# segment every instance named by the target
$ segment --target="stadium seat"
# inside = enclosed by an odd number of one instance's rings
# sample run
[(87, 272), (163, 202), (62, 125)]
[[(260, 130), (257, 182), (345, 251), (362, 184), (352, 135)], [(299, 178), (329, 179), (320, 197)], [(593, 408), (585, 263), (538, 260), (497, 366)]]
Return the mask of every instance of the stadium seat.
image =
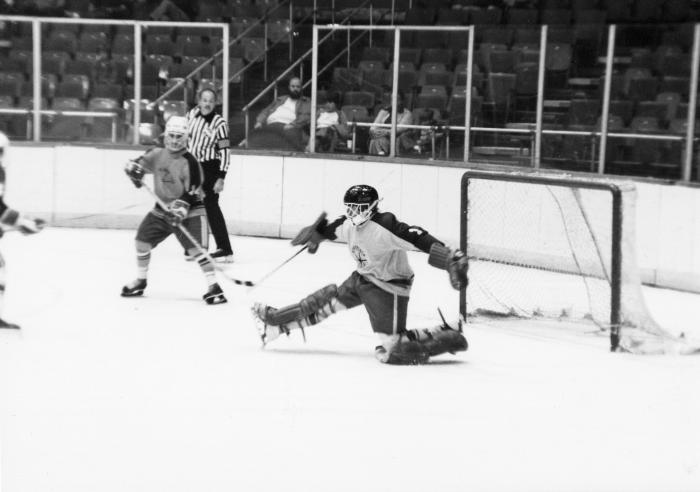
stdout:
[(344, 93), (342, 103), (343, 106), (363, 106), (369, 110), (371, 108), (375, 105), (375, 94), (371, 92), (363, 91), (348, 91)]
[(9, 96), (14, 98), (20, 96), (21, 87), (25, 80), (24, 74), (17, 72), (0, 72), (0, 95), (5, 96)]
[(57, 84), (56, 91), (56, 96), (59, 97), (75, 98), (86, 102), (90, 87), (90, 83), (88, 75), (74, 74), (68, 74), (63, 77), (62, 81)]
[(574, 127), (574, 129), (582, 129), (582, 127), (593, 127), (598, 120), (602, 105), (601, 100), (589, 99), (572, 99), (568, 112), (568, 123), (569, 127)]
[[(109, 44), (109, 40), (106, 32), (91, 32), (84, 32), (80, 35), (78, 45), (78, 50), (84, 52), (103, 52), (108, 50)], [(131, 53), (133, 53), (133, 45), (132, 43)]]

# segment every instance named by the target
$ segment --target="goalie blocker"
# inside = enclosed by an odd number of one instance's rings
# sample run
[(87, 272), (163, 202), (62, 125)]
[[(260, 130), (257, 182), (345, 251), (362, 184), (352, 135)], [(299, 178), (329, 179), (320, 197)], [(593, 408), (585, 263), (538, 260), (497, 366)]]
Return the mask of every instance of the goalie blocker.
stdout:
[(449, 249), (423, 229), (400, 222), (392, 213), (379, 211), (377, 207), (379, 200), (376, 190), (368, 185), (358, 185), (350, 188), (345, 195), (346, 214), (329, 223), (324, 212), (312, 225), (302, 229), (292, 241), (292, 245), (304, 245), (314, 254), (323, 240), (344, 239), (357, 263), (357, 269), (340, 285), (330, 284), (312, 293), (297, 303), (278, 309), (257, 302), (252, 309), (264, 345), (270, 343), (281, 335), (316, 324), (339, 311), (363, 305), (367, 311), (372, 329), (378, 336), (381, 343), (375, 350), (375, 355), (379, 361), (392, 364), (419, 364), (427, 362), (432, 356), (466, 350), (468, 345), (462, 333), (444, 323), (436, 327), (419, 330), (406, 330), (407, 308), (414, 275), (408, 263), (406, 251), (417, 248), (427, 254), (435, 249), (431, 263), (448, 271), (452, 285), (461, 286), (466, 282), (466, 263), (462, 262), (460, 253)]

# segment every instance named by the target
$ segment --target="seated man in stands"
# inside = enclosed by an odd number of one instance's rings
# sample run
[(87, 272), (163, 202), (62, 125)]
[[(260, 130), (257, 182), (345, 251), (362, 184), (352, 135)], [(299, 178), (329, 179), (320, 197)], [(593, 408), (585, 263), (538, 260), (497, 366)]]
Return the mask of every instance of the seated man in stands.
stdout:
[(254, 148), (289, 150), (296, 150), (303, 151), (308, 140), (308, 129), (310, 122), (310, 99), (301, 94), (302, 88), (301, 81), (297, 76), (289, 80), (289, 94), (277, 98), (259, 114), (254, 127), (256, 131), (252, 133), (249, 139), (249, 147)]
[(338, 98), (337, 94), (332, 93), (328, 93), (326, 97), (319, 101), (319, 105), (317, 111), (316, 136), (315, 150), (318, 152), (333, 152), (338, 146), (340, 141), (344, 147), (350, 134), (345, 114), (339, 110), (336, 101)]
[[(373, 155), (389, 155), (390, 151), (390, 140), (391, 128), (387, 126), (381, 126), (373, 125), (370, 129), (369, 153)], [(396, 132), (396, 154), (407, 151), (415, 145), (414, 141), (410, 136), (410, 129), (397, 127)], [(412, 125), (412, 113), (405, 107), (403, 93), (397, 94), (397, 125)], [(390, 104), (379, 110), (374, 121), (375, 124), (391, 124), (392, 110)]]

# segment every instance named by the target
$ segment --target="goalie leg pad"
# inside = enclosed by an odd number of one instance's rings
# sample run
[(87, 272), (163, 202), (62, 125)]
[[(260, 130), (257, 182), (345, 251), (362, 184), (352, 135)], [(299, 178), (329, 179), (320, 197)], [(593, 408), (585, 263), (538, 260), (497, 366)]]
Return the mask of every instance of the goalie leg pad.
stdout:
[(277, 309), (269, 307), (261, 313), (259, 313), (259, 317), (268, 325), (279, 326), (295, 322), (309, 321), (305, 326), (316, 324), (339, 310), (343, 309), (343, 305), (338, 302), (338, 292), (336, 284), (331, 284), (311, 294), (296, 304)]
[(338, 301), (338, 292), (336, 284), (331, 284), (311, 294), (298, 303), (278, 309), (257, 302), (252, 309), (264, 344), (284, 334), (288, 335), (291, 329), (299, 328), (303, 331), (305, 327), (317, 324), (332, 314), (347, 308)]
[(419, 330), (412, 330), (408, 333), (408, 337), (415, 340), (424, 345), (430, 356), (434, 356), (446, 353), (455, 353), (461, 351), (466, 351), (468, 348), (468, 342), (462, 333), (446, 325), (442, 325), (434, 328)]

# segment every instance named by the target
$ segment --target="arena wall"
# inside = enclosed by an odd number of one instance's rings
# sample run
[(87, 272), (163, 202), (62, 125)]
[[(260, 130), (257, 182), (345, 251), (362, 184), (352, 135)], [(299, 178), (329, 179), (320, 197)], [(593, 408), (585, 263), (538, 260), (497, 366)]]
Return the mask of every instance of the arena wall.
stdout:
[[(331, 216), (342, 213), (342, 194), (351, 184), (366, 183), (377, 187), (383, 199), (379, 208), (390, 210), (406, 222), (420, 225), (438, 237), (455, 245), (459, 243), (460, 181), (464, 169), (444, 163), (416, 162), (377, 162), (366, 158), (346, 159), (330, 159), (319, 156), (251, 155), (234, 152), (220, 203), (232, 234), (287, 238), (314, 219), (323, 209)], [(16, 145), (9, 150), (6, 201), (15, 208), (46, 219), (54, 226), (113, 228), (135, 228), (154, 202), (145, 192), (134, 188), (123, 172), (124, 162), (143, 153), (143, 149), (105, 148), (59, 145)], [(638, 260), (645, 283), (661, 286), (700, 292), (700, 188), (640, 182), (637, 186), (636, 226)]]

